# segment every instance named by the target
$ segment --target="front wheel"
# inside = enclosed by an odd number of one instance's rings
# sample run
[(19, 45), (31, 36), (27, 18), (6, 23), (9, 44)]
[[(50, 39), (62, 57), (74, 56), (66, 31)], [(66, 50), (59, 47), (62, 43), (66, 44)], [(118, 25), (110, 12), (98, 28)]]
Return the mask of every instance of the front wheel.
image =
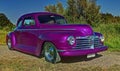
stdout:
[(50, 42), (45, 42), (44, 47), (44, 52), (45, 60), (49, 62), (54, 63), (59, 62), (61, 59), (57, 51), (55, 46)]

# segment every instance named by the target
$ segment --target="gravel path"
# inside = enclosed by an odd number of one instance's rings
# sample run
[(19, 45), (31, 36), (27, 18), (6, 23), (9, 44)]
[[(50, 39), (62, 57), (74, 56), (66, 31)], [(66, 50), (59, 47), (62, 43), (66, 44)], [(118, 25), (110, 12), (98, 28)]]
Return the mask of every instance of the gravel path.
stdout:
[[(11, 63), (17, 62), (15, 60), (22, 63), (23, 61), (23, 63), (27, 62), (26, 65), (28, 62), (28, 66), (27, 64), (28, 67), (30, 63), (32, 65), (31, 67), (35, 65), (39, 68), (39, 71), (47, 71), (49, 69), (49, 71), (56, 71), (56, 70), (60, 71), (64, 71), (64, 69), (67, 69), (67, 71), (74, 71), (74, 70), (78, 71), (82, 70), (79, 68), (95, 67), (99, 67), (103, 69), (105, 70), (103, 71), (107, 71), (104, 69), (111, 68), (109, 67), (117, 65), (119, 69), (118, 71), (120, 70), (120, 52), (107, 52), (109, 51), (99, 53), (97, 56), (97, 57), (91, 59), (87, 59), (83, 57), (82, 59), (82, 57), (78, 57), (68, 58), (64, 59), (62, 62), (55, 64), (51, 64), (45, 61), (44, 58), (37, 58), (37, 57), (26, 54), (16, 51), (11, 51), (6, 47), (8, 46), (0, 46), (0, 66), (3, 67), (1, 66), (5, 64), (6, 63), (12, 62)], [(92, 71), (90, 70), (85, 70), (88, 71)], [(47, 67), (48, 69), (46, 69)]]

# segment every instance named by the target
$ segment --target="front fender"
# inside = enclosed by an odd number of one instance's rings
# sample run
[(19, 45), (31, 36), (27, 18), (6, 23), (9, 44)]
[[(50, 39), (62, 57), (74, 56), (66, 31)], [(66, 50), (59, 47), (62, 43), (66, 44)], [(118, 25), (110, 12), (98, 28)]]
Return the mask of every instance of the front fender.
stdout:
[(94, 32), (95, 37), (96, 36), (100, 36), (98, 37), (103, 36), (102, 34), (98, 32)]
[(67, 39), (69, 35), (67, 34), (60, 34), (56, 33), (58, 34), (53, 33), (51, 34), (43, 34), (39, 35), (39, 39), (43, 40), (45, 42), (49, 42), (53, 43), (56, 47), (58, 49), (65, 49), (69, 48), (68, 45), (69, 47), (67, 40)]

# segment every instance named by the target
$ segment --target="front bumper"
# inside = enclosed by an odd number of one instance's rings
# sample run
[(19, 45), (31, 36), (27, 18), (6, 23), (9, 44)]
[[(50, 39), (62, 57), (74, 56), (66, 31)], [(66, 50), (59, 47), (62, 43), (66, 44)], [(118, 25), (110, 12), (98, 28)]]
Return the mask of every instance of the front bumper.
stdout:
[(62, 57), (69, 56), (79, 56), (91, 54), (101, 52), (107, 50), (109, 48), (107, 46), (103, 46), (99, 48), (89, 49), (79, 49), (65, 50), (58, 50), (60, 56), (64, 56)]

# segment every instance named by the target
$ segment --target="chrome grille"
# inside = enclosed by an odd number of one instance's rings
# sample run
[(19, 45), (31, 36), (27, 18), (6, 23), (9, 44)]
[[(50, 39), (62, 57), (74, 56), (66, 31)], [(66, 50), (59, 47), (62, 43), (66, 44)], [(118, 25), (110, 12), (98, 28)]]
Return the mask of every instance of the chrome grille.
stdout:
[(79, 49), (92, 49), (93, 48), (102, 46), (102, 43), (101, 45), (99, 37), (95, 36), (89, 36), (85, 37), (82, 37), (76, 38), (76, 47), (74, 48)]
[(101, 47), (102, 45), (102, 43), (101, 43), (99, 38), (97, 37), (95, 37), (94, 40), (94, 47), (96, 48), (97, 47)]

